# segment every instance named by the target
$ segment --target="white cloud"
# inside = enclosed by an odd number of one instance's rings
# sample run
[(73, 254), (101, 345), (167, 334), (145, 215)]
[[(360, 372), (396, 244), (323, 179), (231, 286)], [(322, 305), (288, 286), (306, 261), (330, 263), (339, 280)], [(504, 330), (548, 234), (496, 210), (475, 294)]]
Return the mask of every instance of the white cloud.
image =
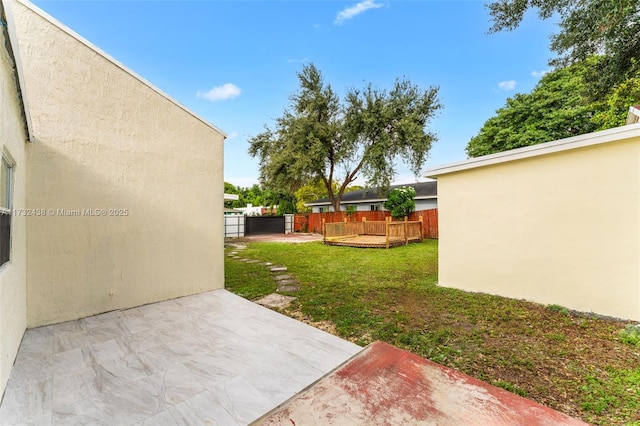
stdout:
[(351, 19), (356, 16), (370, 9), (374, 9), (379, 8), (385, 5), (381, 3), (376, 3), (375, 0), (364, 0), (354, 6), (348, 7), (337, 14), (334, 24), (340, 24), (347, 20)]
[(198, 91), (196, 95), (199, 98), (204, 98), (214, 102), (221, 100), (225, 100), (235, 98), (241, 94), (241, 89), (237, 86), (231, 83), (226, 83), (221, 86), (217, 86), (208, 91), (204, 92)]
[(531, 74), (533, 77), (540, 78), (542, 77), (550, 71), (550, 70), (537, 71), (535, 70), (531, 72)]
[(231, 132), (231, 133), (227, 135), (227, 140), (233, 139), (238, 137), (239, 136), (237, 132), (235, 131)]
[(502, 90), (506, 91), (513, 90), (516, 86), (517, 82), (514, 80), (510, 80), (506, 81), (503, 81), (498, 83), (499, 88)]

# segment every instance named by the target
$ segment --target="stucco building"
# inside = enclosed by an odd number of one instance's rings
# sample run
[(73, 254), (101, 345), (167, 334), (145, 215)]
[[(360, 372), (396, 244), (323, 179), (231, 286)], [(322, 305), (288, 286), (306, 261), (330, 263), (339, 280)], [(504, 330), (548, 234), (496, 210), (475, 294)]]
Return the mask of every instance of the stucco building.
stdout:
[(0, 395), (5, 386), (25, 329), (220, 288), (224, 285), (223, 250), (223, 144), (225, 133), (203, 120), (54, 19), (27, 2), (2, 0), (0, 14), (4, 25), (0, 26), (0, 146), (2, 157), (0, 204), (2, 216), (0, 241)]
[(439, 195), (439, 285), (530, 300), (544, 304), (557, 304), (575, 310), (640, 321), (640, 123), (480, 157), (432, 169), (426, 172), (426, 176), (437, 178)]

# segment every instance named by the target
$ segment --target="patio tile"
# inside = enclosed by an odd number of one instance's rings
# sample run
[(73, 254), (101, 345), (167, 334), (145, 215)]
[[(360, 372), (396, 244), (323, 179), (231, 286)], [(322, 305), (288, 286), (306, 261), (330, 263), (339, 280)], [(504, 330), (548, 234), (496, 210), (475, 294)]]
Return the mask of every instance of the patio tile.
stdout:
[(244, 424), (237, 421), (217, 400), (217, 396), (209, 391), (203, 393), (168, 410), (169, 414), (171, 415), (178, 425), (190, 426), (191, 425), (226, 425), (231, 426)]
[(25, 333), (0, 409), (0, 425), (20, 424), (173, 425), (213, 424), (236, 425), (247, 424), (285, 401), (361, 350), (358, 346), (243, 299), (223, 289), (30, 330)]
[(52, 405), (52, 379), (38, 381), (27, 380), (23, 385), (6, 388), (0, 412), (0, 419), (2, 419), (2, 424), (20, 424), (25, 423), (32, 419), (41, 417), (51, 413)]

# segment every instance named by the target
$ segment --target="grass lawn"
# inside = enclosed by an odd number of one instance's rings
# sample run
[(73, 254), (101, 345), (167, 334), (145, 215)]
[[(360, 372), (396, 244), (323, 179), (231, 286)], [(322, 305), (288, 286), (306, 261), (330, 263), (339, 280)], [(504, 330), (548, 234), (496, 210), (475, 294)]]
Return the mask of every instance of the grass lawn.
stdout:
[[(640, 425), (640, 335), (630, 323), (573, 313), (558, 305), (545, 306), (524, 301), (437, 287), (437, 266), (438, 250), (437, 241), (428, 240), (424, 242), (387, 250), (326, 246), (319, 242), (299, 244), (252, 242), (242, 252), (241, 257), (287, 266), (288, 272), (300, 281), (301, 290), (294, 294), (298, 300), (280, 312), (320, 327), (360, 345), (382, 340), (588, 422), (605, 425)], [(265, 266), (225, 257), (225, 283), (228, 290), (252, 300), (275, 291), (275, 282)]]

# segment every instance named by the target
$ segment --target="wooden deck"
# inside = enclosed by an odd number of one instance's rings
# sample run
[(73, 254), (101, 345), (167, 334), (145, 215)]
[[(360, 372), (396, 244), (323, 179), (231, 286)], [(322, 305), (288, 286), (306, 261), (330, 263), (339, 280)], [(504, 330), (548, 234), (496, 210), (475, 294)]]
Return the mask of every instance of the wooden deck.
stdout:
[[(380, 236), (376, 235), (354, 235), (337, 238), (339, 237), (328, 238), (323, 241), (327, 245), (346, 246), (364, 248), (386, 248), (386, 238), (384, 235)], [(405, 245), (405, 239), (389, 239), (389, 247), (395, 247)], [(409, 242), (420, 241), (416, 239), (411, 240), (410, 238)]]

